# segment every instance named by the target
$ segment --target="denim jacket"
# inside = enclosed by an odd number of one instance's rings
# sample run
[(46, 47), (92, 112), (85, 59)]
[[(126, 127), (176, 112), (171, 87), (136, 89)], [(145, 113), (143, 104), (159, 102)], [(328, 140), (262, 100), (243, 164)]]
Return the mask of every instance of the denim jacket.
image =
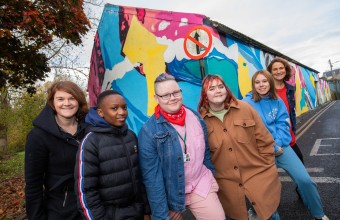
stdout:
[[(149, 202), (152, 214), (154, 220), (165, 220), (169, 219), (169, 210), (180, 212), (185, 211), (185, 186), (184, 169), (183, 154), (177, 133), (174, 127), (161, 115), (157, 120), (154, 114), (143, 126), (140, 131), (138, 137), (139, 145), (139, 159), (141, 171), (142, 172)], [(199, 121), (203, 129), (206, 147), (204, 160), (203, 164), (215, 174), (215, 171), (210, 156), (210, 152), (207, 140), (207, 129), (204, 120), (200, 117), (198, 113), (188, 108), (193, 112)]]
[(287, 99), (289, 104), (290, 112), (289, 114), (292, 126), (292, 131), (293, 129), (294, 134), (296, 134), (296, 116), (295, 105), (296, 107), (295, 100), (295, 87), (291, 85), (286, 82), (285, 83), (286, 89), (286, 93)]

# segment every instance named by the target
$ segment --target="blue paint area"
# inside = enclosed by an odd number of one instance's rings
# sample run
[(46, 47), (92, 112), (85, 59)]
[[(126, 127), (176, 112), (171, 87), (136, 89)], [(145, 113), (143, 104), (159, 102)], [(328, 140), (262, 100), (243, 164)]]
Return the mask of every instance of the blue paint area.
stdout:
[(125, 59), (121, 54), (122, 46), (120, 41), (119, 30), (119, 15), (118, 17), (119, 6), (111, 6), (106, 6), (104, 9), (98, 29), (98, 33), (100, 38), (100, 45), (104, 62), (104, 67), (111, 70), (115, 64), (119, 63)]
[(257, 70), (259, 70), (263, 69), (263, 66), (261, 62), (260, 50), (252, 47), (246, 46), (245, 44), (239, 43), (238, 42), (239, 52), (243, 58), (247, 60), (248, 63), (252, 63)]
[(316, 92), (314, 87), (311, 81), (310, 80), (310, 72), (306, 69), (302, 67), (300, 67), (301, 72), (303, 76), (306, 85), (306, 89), (308, 93), (310, 100), (308, 100), (311, 106), (310, 106), (312, 109), (315, 108), (316, 98)]
[(234, 44), (238, 44), (237, 43), (234, 38), (230, 37), (231, 36), (226, 36), (226, 42), (228, 46), (230, 46)]
[(145, 77), (140, 74), (135, 70), (126, 73), (122, 79), (117, 79), (112, 82), (112, 89), (119, 91), (124, 97), (126, 101), (128, 108), (128, 113), (129, 111), (127, 122), (130, 129), (137, 133), (140, 129), (144, 122), (148, 119), (147, 112), (147, 107), (148, 99), (147, 94), (146, 81)]
[(233, 60), (229, 59), (217, 59), (213, 57), (209, 57), (208, 62), (207, 69), (209, 74), (217, 74), (221, 76), (229, 88), (236, 97), (239, 97), (240, 93), (238, 84), (238, 80), (237, 65)]
[(305, 97), (305, 90), (303, 87), (301, 90), (301, 94), (300, 107), (300, 111), (306, 106)]
[(248, 69), (250, 77), (257, 71), (259, 70), (266, 69), (266, 66), (263, 59), (263, 62), (261, 58), (263, 55), (263, 51), (257, 48), (248, 46), (238, 41), (233, 38), (227, 37), (226, 39), (227, 45), (237, 44), (238, 45), (239, 53), (247, 62), (248, 64)]
[(201, 81), (202, 81), (199, 61), (195, 60), (188, 60), (184, 59), (180, 61), (176, 59), (175, 59), (171, 62), (166, 64), (168, 73), (169, 73), (174, 76), (177, 81), (182, 81), (189, 82), (192, 84), (197, 85), (201, 85)]
[(201, 86), (194, 85), (188, 82), (178, 82), (179, 85), (182, 90), (183, 100), (183, 104), (195, 110), (196, 112), (200, 98), (201, 90)]

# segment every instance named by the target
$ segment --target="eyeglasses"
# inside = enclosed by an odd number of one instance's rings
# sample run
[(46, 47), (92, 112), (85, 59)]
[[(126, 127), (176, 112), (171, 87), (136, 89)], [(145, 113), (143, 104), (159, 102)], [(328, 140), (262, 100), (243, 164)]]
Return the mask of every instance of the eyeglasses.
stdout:
[(175, 92), (163, 95), (160, 95), (156, 94), (156, 95), (164, 100), (169, 100), (171, 98), (171, 94), (172, 95), (176, 98), (181, 96), (182, 91), (181, 89), (177, 91), (175, 91)]

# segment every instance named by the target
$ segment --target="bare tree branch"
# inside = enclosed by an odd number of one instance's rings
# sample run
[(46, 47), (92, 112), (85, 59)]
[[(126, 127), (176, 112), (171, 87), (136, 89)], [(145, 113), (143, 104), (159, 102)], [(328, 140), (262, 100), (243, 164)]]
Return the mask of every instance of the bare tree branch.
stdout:
[(60, 47), (55, 51), (51, 48), (51, 49), (49, 50), (54, 52), (55, 53), (51, 55), (53, 56), (51, 56), (46, 59), (51, 60), (52, 59), (60, 53), (60, 52), (64, 47), (66, 43), (66, 41), (64, 41)]
[(98, 3), (91, 0), (88, 1), (84, 0), (84, 3), (99, 7), (100, 7), (104, 6), (102, 5), (104, 1), (101, 1)]

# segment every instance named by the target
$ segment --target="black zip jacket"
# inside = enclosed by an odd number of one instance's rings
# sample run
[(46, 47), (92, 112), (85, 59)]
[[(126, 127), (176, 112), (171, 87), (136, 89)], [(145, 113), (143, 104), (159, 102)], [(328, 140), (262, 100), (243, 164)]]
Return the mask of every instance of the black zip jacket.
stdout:
[(26, 211), (28, 219), (37, 220), (44, 219), (55, 220), (59, 219), (67, 220), (80, 219), (81, 217), (77, 209), (76, 198), (74, 191), (74, 181), (73, 176), (77, 152), (80, 141), (84, 137), (86, 124), (83, 122), (78, 123), (78, 130), (75, 136), (62, 131), (56, 123), (55, 116), (50, 106), (47, 104), (44, 108), (33, 122), (34, 127), (30, 132), (27, 137), (25, 148), (25, 176), (26, 186), (25, 190), (26, 198)]
[(77, 164), (75, 170), (76, 185), (75, 186), (78, 199), (78, 205), (84, 219), (94, 219), (98, 220), (102, 219), (113, 220), (117, 218), (115, 213), (117, 209), (128, 209), (131, 211), (123, 211), (124, 217), (121, 219), (143, 219), (143, 216), (149, 212), (149, 208), (146, 199), (145, 191), (139, 168), (137, 150), (137, 139), (135, 134), (130, 130), (126, 124), (122, 127), (113, 127), (97, 114), (95, 108), (92, 108), (86, 118), (86, 122), (92, 124), (87, 129), (89, 132), (83, 140), (77, 156)]

